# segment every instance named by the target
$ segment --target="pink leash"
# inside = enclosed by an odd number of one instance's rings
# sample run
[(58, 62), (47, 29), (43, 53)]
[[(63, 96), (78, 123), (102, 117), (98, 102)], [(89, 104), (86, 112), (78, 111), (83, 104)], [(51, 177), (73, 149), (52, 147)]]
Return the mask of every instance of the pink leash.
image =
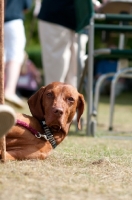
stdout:
[(39, 132), (38, 132), (26, 123), (22, 121), (17, 119), (17, 120), (16, 124), (24, 127), (30, 131), (35, 137), (38, 137), (39, 136)]
[(44, 138), (45, 140), (50, 142), (53, 148), (55, 148), (57, 145), (55, 140), (53, 136), (45, 122), (46, 121), (41, 121), (41, 124), (44, 130), (44, 133), (42, 134), (30, 126), (26, 123), (22, 121), (17, 119), (16, 124), (17, 125), (24, 127), (30, 131), (36, 138)]

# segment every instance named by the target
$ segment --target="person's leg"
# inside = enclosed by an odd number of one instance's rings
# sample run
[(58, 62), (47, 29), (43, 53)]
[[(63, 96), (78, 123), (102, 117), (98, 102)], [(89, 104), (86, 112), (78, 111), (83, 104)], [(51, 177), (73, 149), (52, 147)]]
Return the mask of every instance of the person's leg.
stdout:
[(10, 128), (15, 124), (16, 120), (16, 115), (14, 109), (7, 105), (0, 105), (0, 138), (9, 131)]
[(7, 62), (5, 67), (6, 73), (5, 91), (5, 98), (6, 100), (11, 102), (12, 103), (17, 105), (18, 106), (23, 107), (24, 104), (22, 100), (15, 94), (16, 92), (16, 88), (18, 80), (20, 73), (21, 68), (21, 64), (17, 62), (13, 61), (8, 61), (10, 62)]
[(70, 45), (71, 47), (71, 31), (68, 29), (59, 25), (54, 24), (46, 22), (40, 21), (39, 22), (39, 31), (40, 39), (42, 50), (42, 59), (44, 71), (45, 83), (46, 85), (54, 81), (66, 82), (65, 81), (65, 80), (67, 73), (69, 69), (69, 66), (71, 54)]
[(87, 56), (86, 55), (86, 45), (88, 41), (88, 35), (84, 34), (81, 34), (80, 37), (80, 53), (81, 65), (83, 69), (85, 65), (85, 60)]
[(23, 102), (16, 94), (16, 88), (23, 60), (24, 60), (24, 50), (26, 41), (24, 28), (22, 20), (13, 20), (13, 21), (5, 23), (4, 26), (5, 38), (4, 36), (5, 58), (5, 99), (21, 107), (23, 107), (24, 103)]
[(71, 43), (70, 48), (71, 53), (69, 66), (67, 74), (65, 81), (65, 82), (74, 86), (75, 87), (77, 87), (77, 66), (78, 68), (77, 61), (77, 53), (78, 49), (77, 36), (75, 33), (76, 32), (71, 31), (71, 35), (70, 33), (71, 37), (70, 39)]

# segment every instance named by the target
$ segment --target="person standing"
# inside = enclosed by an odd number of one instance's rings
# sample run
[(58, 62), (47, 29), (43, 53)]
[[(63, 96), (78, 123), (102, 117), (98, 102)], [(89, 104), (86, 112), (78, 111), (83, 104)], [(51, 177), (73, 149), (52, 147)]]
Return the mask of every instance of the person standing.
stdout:
[(32, 0), (5, 0), (5, 6), (4, 27), (4, 51), (5, 71), (5, 100), (6, 100), (22, 108), (24, 104), (22, 100), (17, 96), (16, 91), (17, 82), (19, 77), (21, 68), (24, 58), (24, 51), (26, 43), (26, 39), (23, 21), (24, 19), (24, 11), (28, 10), (31, 6), (32, 4)]
[(42, 50), (42, 60), (44, 71), (45, 83), (46, 85), (54, 81), (66, 82), (76, 87), (76, 82), (77, 60), (77, 36), (74, 29), (75, 18), (74, 13), (73, 4), (73, 0), (43, 0), (42, 2), (40, 11), (38, 15), (38, 27), (40, 39)]
[[(77, 58), (78, 42), (77, 40), (78, 34), (76, 34), (88, 24), (87, 15), (88, 17), (87, 8), (89, 4), (87, 0), (74, 1), (74, 0), (36, 0), (36, 5), (34, 11), (34, 15), (37, 15), (38, 19), (38, 27), (40, 40), (42, 51), (42, 61), (45, 80), (46, 85), (53, 81), (57, 81), (69, 83), (75, 87), (77, 87)], [(77, 20), (81, 15), (82, 20), (79, 23)], [(40, 11), (38, 15), (37, 14), (40, 8)], [(94, 0), (94, 2), (96, 1), (98, 0)]]

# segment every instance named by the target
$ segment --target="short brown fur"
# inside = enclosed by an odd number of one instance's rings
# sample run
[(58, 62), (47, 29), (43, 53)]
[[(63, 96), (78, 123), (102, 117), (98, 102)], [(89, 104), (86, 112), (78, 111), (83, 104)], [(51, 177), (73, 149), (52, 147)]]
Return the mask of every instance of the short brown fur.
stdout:
[[(71, 123), (77, 110), (77, 116), (78, 128), (81, 129), (80, 122), (80, 118), (83, 113), (84, 109), (84, 105), (85, 103), (83, 95), (79, 93), (73, 86), (66, 84), (58, 82), (53, 82), (45, 87), (41, 87), (36, 93), (29, 98), (28, 102), (29, 106), (32, 116), (30, 116), (23, 114), (17, 114), (17, 119), (18, 119), (26, 123), (30, 126), (38, 131), (38, 132), (43, 133), (43, 129), (40, 124), (39, 120), (45, 120), (47, 125), (51, 128), (53, 135), (57, 145), (65, 138), (68, 133)], [(6, 159), (9, 160), (37, 159), (45, 159), (50, 153), (53, 148), (49, 141), (47, 141), (44, 139), (39, 139), (34, 136), (30, 131), (23, 127), (18, 125), (14, 125), (6, 136)], [(59, 131), (59, 127), (61, 128)]]

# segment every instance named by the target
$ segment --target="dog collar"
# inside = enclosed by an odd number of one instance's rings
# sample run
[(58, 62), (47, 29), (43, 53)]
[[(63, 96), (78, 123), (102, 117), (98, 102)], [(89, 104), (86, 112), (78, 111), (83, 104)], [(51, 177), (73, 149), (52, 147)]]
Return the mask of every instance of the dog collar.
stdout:
[(16, 124), (24, 127), (30, 131), (36, 138), (43, 138), (51, 143), (51, 144), (54, 149), (57, 145), (55, 140), (48, 126), (47, 126), (45, 121), (40, 121), (41, 124), (44, 130), (44, 134), (42, 134), (30, 126), (26, 123), (22, 121), (17, 119)]
[(40, 121), (41, 124), (44, 130), (45, 134), (45, 135), (47, 138), (47, 139), (51, 144), (53, 148), (56, 148), (57, 145), (55, 140), (48, 126), (47, 126), (45, 121)]

